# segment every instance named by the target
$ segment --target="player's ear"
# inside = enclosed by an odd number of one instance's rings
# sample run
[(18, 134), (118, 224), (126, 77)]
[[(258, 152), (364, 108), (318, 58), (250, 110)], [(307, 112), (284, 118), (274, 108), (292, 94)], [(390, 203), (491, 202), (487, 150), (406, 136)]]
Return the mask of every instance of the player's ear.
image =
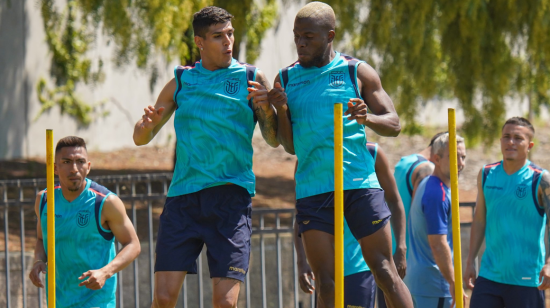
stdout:
[(534, 142), (532, 141), (530, 141), (528, 147), (528, 151), (530, 151), (534, 146)]
[(194, 41), (197, 47), (202, 50), (201, 48), (203, 48), (203, 38), (197, 35), (194, 36)]
[(57, 175), (58, 175), (57, 163), (54, 162), (54, 174)]
[(328, 35), (328, 42), (331, 43), (332, 43), (335, 37), (335, 31), (333, 30), (329, 30)]

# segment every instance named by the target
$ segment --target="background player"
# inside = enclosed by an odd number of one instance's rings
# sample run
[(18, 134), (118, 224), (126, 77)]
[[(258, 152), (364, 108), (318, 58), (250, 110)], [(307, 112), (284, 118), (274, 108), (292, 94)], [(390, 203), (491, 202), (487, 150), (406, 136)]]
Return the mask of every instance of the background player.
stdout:
[[(409, 233), (408, 271), (404, 279), (411, 293), (416, 308), (446, 308), (454, 306), (454, 269), (452, 259), (452, 239), (450, 185), (450, 167), (449, 134), (445, 133), (437, 138), (432, 145), (432, 157), (434, 165), (433, 174), (421, 181), (416, 191), (410, 208), (408, 228)], [(457, 163), (459, 175), (465, 166), (466, 152), (463, 137), (457, 136)]]
[[(345, 307), (357, 307), (374, 308), (376, 284), (368, 266), (364, 260), (361, 249), (359, 244), (351, 232), (346, 222), (344, 222), (344, 265)], [(367, 147), (375, 163), (375, 170), (381, 186), (385, 194), (385, 199), (392, 214), (391, 221), (392, 228), (395, 232), (400, 243), (398, 246), (404, 246), (405, 238), (405, 223), (403, 205), (400, 197), (386, 155), (378, 145), (379, 144), (368, 142)], [(307, 261), (301, 238), (299, 236), (298, 223), (294, 224), (294, 235), (297, 258), (299, 281), (301, 289), (307, 293), (311, 293), (315, 290), (311, 281), (314, 277), (313, 273)], [(406, 270), (406, 261), (400, 273), (402, 276)], [(322, 304), (316, 307), (323, 308)]]
[[(91, 307), (112, 308), (116, 307), (116, 293), (117, 279), (115, 274), (131, 263), (140, 254), (140, 244), (133, 226), (127, 215), (124, 205), (118, 197), (104, 187), (87, 178), (91, 165), (84, 140), (78, 137), (71, 136), (59, 139), (55, 151), (55, 172), (60, 182), (55, 188), (56, 294), (56, 303), (58, 307)], [(38, 287), (45, 287), (39, 273), (46, 273), (48, 259), (47, 244), (47, 191), (43, 190), (36, 196), (35, 209), (37, 220), (37, 242), (35, 248), (35, 260), (29, 276), (33, 284)], [(114, 243), (115, 239), (124, 247), (117, 255)]]
[[(194, 41), (200, 50), (202, 60), (191, 67), (176, 67), (175, 76), (162, 90), (154, 107), (148, 106), (143, 117), (135, 126), (134, 140), (137, 145), (147, 144), (175, 112), (174, 124), (177, 138), (177, 156), (174, 174), (160, 221), (156, 250), (155, 273), (154, 307), (174, 307), (186, 273), (196, 274), (196, 260), (205, 244), (208, 250), (208, 260), (213, 290), (213, 307), (236, 307), (240, 286), (248, 270), (251, 232), (251, 198), (255, 193), (255, 179), (252, 169), (252, 137), (257, 118), (264, 139), (272, 146), (278, 147), (276, 114), (267, 99), (269, 85), (263, 73), (252, 66), (238, 62), (232, 56), (234, 40), (230, 14), (222, 8), (208, 7), (193, 15)], [(248, 84), (255, 87), (246, 89)]]
[[(470, 308), (545, 308), (544, 290), (550, 288), (550, 256), (544, 248), (544, 232), (549, 229), (546, 222), (550, 209), (550, 174), (527, 159), (528, 153), (534, 145), (533, 139), (535, 131), (529, 120), (519, 117), (514, 117), (507, 120), (502, 128), (501, 143), (502, 161), (484, 166), (478, 175), (478, 194), (471, 232), (469, 253), (464, 278), (464, 285), (473, 289)], [(486, 248), (481, 261), (479, 276), (476, 280), (474, 261), (485, 238)]]
[[(315, 275), (321, 302), (327, 307), (334, 307), (334, 232), (333, 193), (334, 188), (333, 141), (333, 103), (338, 102), (348, 102), (344, 106), (345, 114), (349, 116), (344, 122), (344, 195), (346, 221), (355, 238), (359, 240), (364, 258), (369, 266), (378, 285), (382, 288), (393, 307), (412, 307), (412, 301), (406, 287), (399, 277), (391, 256), (391, 231), (387, 223), (391, 215), (376, 177), (373, 160), (366, 148), (365, 125), (381, 135), (396, 136), (400, 131), (399, 120), (391, 100), (382, 87), (378, 74), (366, 63), (334, 51), (332, 45), (335, 34), (335, 15), (330, 5), (314, 1), (301, 9), (297, 14), (294, 25), (294, 37), (299, 60), (289, 67), (282, 69), (275, 80), (275, 87), (270, 93), (270, 102), (279, 109), (286, 108), (288, 113), (279, 113), (279, 139), (288, 153), (297, 154), (300, 163), (296, 173), (297, 218), (308, 261)], [(367, 117), (367, 105), (372, 112)]]

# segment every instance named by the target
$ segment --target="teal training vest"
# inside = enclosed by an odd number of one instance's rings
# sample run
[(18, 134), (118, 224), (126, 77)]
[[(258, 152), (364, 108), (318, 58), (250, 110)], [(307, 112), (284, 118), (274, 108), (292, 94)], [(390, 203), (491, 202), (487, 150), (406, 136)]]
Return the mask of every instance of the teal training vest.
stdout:
[(531, 287), (537, 287), (539, 274), (544, 264), (545, 249), (544, 242), (544, 230), (546, 219), (546, 215), (537, 198), (537, 193), (543, 173), (547, 171), (528, 161), (523, 167), (512, 175), (507, 175), (501, 162), (483, 166), (482, 185), (486, 207), (486, 228), (485, 232), (486, 248), (481, 260), (480, 276), (496, 282), (507, 284)]
[[(411, 178), (416, 168), (421, 164), (425, 162), (432, 163), (420, 154), (413, 154), (402, 157), (395, 167), (394, 175), (399, 193), (403, 203), (405, 214), (405, 219), (408, 225), (409, 213), (412, 201), (413, 185)], [(392, 228), (392, 241), (393, 251), (395, 254), (396, 246), (396, 242), (394, 233)], [(409, 245), (409, 239), (408, 228), (406, 224), (406, 240), (407, 248)], [(407, 254), (408, 256), (408, 249)]]
[[(56, 306), (66, 308), (116, 308), (116, 296), (117, 274), (106, 280), (102, 290), (91, 290), (85, 287), (78, 286), (83, 280), (77, 279), (85, 272), (102, 268), (113, 260), (116, 254), (114, 242), (114, 236), (111, 231), (105, 230), (101, 225), (101, 214), (103, 205), (107, 197), (112, 193), (104, 187), (86, 178), (86, 186), (83, 192), (73, 202), (68, 202), (64, 197), (60, 186), (55, 186), (55, 232), (56, 274)], [(47, 207), (47, 190), (41, 197), (40, 216), (44, 248), (48, 255), (47, 218), (48, 214)]]
[(256, 122), (251, 102), (247, 100), (248, 93), (247, 89), (249, 80), (255, 80), (256, 67), (233, 60), (229, 67), (212, 71), (205, 69), (199, 61), (192, 67), (177, 66), (174, 71), (177, 84), (174, 100), (177, 105), (174, 121), (177, 140), (176, 155), (176, 164), (172, 181), (168, 193), (168, 197), (192, 193), (209, 187), (231, 183), (244, 187), (253, 196), (255, 192), (255, 177), (252, 170), (252, 138)]
[[(343, 103), (343, 111), (347, 111), (347, 103), (350, 98), (361, 98), (357, 85), (357, 66), (364, 62), (337, 52), (335, 58), (328, 64), (320, 68), (316, 67), (304, 68), (298, 62), (279, 71), (287, 95), (292, 124), (295, 152), (300, 163), (295, 176), (296, 182), (296, 198), (298, 199), (333, 191), (334, 190), (334, 103)], [(374, 168), (374, 161), (365, 146), (366, 140), (364, 126), (359, 124), (354, 120), (350, 121), (344, 115), (344, 190), (367, 188), (380, 188)]]

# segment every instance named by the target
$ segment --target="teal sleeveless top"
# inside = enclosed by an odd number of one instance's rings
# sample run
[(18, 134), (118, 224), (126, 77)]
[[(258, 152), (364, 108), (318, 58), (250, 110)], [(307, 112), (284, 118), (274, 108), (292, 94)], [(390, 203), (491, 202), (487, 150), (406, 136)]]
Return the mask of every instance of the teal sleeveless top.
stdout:
[(249, 80), (255, 80), (256, 68), (233, 59), (230, 67), (211, 71), (205, 69), (200, 61), (191, 67), (176, 66), (174, 74), (178, 86), (173, 96), (177, 106), (175, 113), (174, 124), (177, 139), (176, 154), (176, 163), (173, 178), (168, 193), (168, 197), (192, 193), (209, 187), (231, 183), (244, 187), (253, 196), (255, 192), (255, 178), (252, 168), (252, 138), (256, 121), (251, 103), (247, 98), (249, 93), (247, 89)]
[[(411, 177), (417, 167), (421, 164), (426, 162), (431, 164), (431, 162), (421, 155), (417, 154), (414, 154), (402, 157), (395, 167), (394, 172), (394, 176), (400, 196), (403, 202), (406, 222), (408, 224), (409, 213), (412, 201), (413, 185)], [(396, 246), (396, 242), (394, 233), (392, 228), (392, 241), (393, 251), (395, 254)], [(408, 248), (409, 243), (408, 228), (409, 227), (405, 226), (407, 231), (406, 234), (406, 243)]]
[[(107, 197), (112, 193), (104, 187), (86, 178), (86, 186), (83, 192), (74, 201), (68, 202), (64, 197), (60, 186), (55, 186), (55, 213), (56, 295), (56, 306), (67, 308), (85, 307), (116, 308), (116, 296), (117, 274), (108, 279), (101, 290), (91, 290), (85, 287), (78, 287), (83, 280), (77, 279), (85, 272), (102, 268), (114, 259), (116, 254), (114, 242), (114, 236), (111, 231), (105, 230), (101, 224), (101, 214), (103, 205)], [(47, 212), (47, 191), (41, 195), (40, 216), (44, 248), (48, 255)]]
[[(334, 190), (334, 103), (342, 103), (344, 112), (347, 110), (347, 103), (350, 98), (361, 98), (357, 83), (357, 66), (364, 62), (337, 52), (335, 58), (328, 64), (320, 68), (316, 67), (304, 68), (298, 62), (279, 71), (287, 96), (292, 126), (295, 152), (300, 163), (295, 176), (296, 182), (296, 198), (298, 199), (333, 191)], [(374, 168), (374, 161), (365, 146), (367, 142), (364, 127), (354, 120), (350, 121), (344, 115), (344, 190), (367, 188), (380, 188)]]
[[(351, 232), (347, 223), (344, 218), (344, 276), (346, 276), (370, 270), (363, 257), (361, 246)], [(373, 158), (374, 162), (376, 161), (378, 147), (377, 143), (368, 142), (366, 145), (369, 152)]]
[(538, 201), (537, 194), (542, 175), (546, 171), (529, 161), (516, 173), (509, 175), (505, 172), (501, 161), (493, 164), (485, 165), (482, 170), (482, 187), (485, 199), (486, 209), (486, 228), (485, 232), (486, 248), (482, 257), (479, 275), (487, 279), (500, 283), (530, 287), (537, 287), (539, 274), (544, 264), (545, 251), (544, 240), (544, 229), (546, 222), (546, 213)]

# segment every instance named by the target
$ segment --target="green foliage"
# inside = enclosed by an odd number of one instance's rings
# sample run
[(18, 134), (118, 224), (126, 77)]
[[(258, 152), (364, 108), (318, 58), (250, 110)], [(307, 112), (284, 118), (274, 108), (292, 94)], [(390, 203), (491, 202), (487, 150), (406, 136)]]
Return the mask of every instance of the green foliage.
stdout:
[(457, 98), (466, 120), (462, 128), (470, 144), (481, 141), (490, 142), (497, 137), (505, 116), (504, 97), (517, 97), (530, 99), (534, 113), (538, 113), (542, 105), (549, 106), (550, 68), (550, 7), (547, 1), (479, 0), (326, 0), (334, 8), (338, 17), (338, 31), (352, 35), (355, 53), (370, 60), (380, 73), (384, 86), (394, 99), (399, 113), (405, 124), (405, 131), (418, 132), (416, 118), (418, 107), (432, 99)]
[(43, 78), (37, 86), (38, 93), (42, 108), (38, 116), (58, 104), (63, 112), (73, 117), (80, 125), (87, 125), (92, 121), (96, 108), (77, 97), (75, 90), (79, 84), (92, 84), (103, 81), (104, 77), (101, 71), (103, 62), (100, 58), (97, 71), (92, 71), (92, 63), (88, 53), (92, 44), (96, 42), (97, 29), (100, 29), (114, 46), (114, 56), (112, 60), (117, 66), (134, 65), (150, 73), (150, 88), (153, 89), (158, 75), (157, 67), (152, 59), (159, 54), (168, 62), (178, 58), (181, 64), (189, 64), (199, 59), (199, 53), (194, 43), (192, 27), (193, 14), (205, 6), (214, 5), (227, 9), (234, 16), (233, 25), (236, 30), (234, 56), (238, 56), (241, 42), (245, 42), (247, 62), (254, 62), (259, 55), (261, 40), (276, 19), (277, 9), (276, 0), (265, 0), (261, 7), (254, 0), (117, 0), (68, 0), (64, 13), (59, 13), (52, 0), (41, 0), (42, 15), (47, 41), (52, 57), (52, 67), (51, 74), (55, 82), (55, 88), (49, 89)]

